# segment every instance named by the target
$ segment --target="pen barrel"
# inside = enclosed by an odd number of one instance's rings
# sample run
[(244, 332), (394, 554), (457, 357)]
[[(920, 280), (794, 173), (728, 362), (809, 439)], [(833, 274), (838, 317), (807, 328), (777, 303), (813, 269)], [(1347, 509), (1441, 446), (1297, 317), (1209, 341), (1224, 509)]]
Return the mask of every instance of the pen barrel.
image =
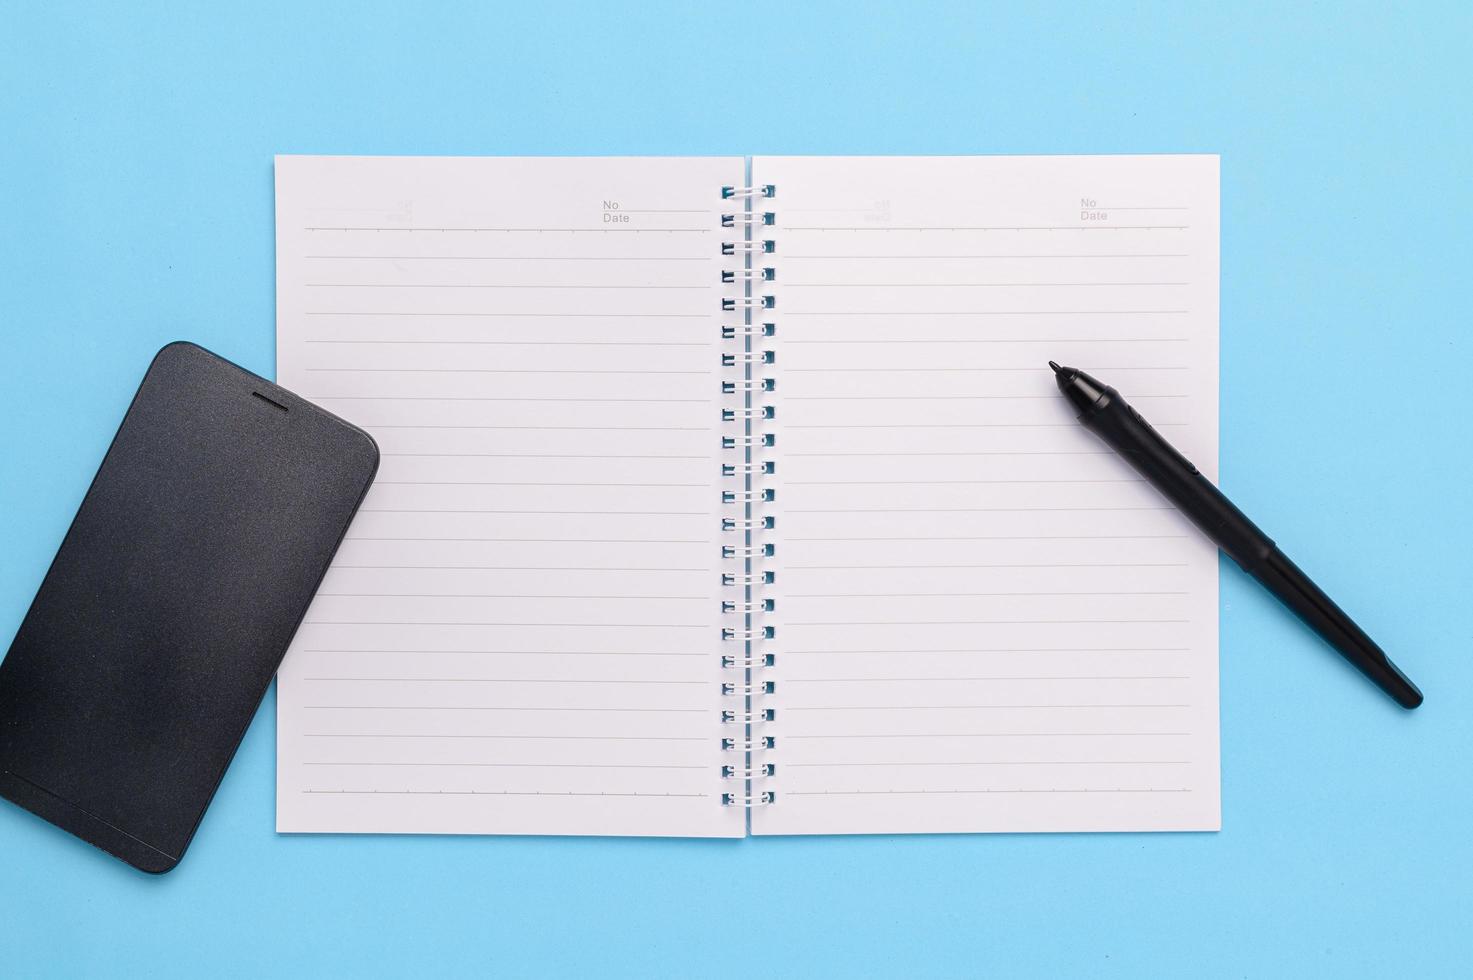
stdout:
[(1423, 702), (1422, 692), (1395, 665), (1377, 644), (1301, 570), (1276, 547), (1257, 568), (1247, 569), (1249, 573), (1299, 617), (1348, 661), (1404, 708), (1415, 708)]
[(1081, 417), (1081, 422), (1115, 450), (1230, 557), (1250, 573), (1255, 573), (1276, 549), (1273, 542), (1137, 412), (1122, 399), (1114, 389), (1106, 388), (1100, 400)]
[(1264, 586), (1356, 668), (1403, 707), (1414, 708), (1421, 704), (1424, 696), (1375, 643), (1259, 529), (1112, 388), (1105, 387), (1091, 393), (1095, 395), (1079, 419), (1127, 461), (1241, 567)]

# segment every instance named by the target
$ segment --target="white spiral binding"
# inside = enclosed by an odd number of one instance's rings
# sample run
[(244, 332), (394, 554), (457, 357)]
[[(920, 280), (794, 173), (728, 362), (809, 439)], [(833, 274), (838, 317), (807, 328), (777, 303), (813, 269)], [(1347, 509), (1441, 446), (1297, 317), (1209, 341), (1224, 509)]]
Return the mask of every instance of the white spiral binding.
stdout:
[[(761, 501), (770, 501), (776, 498), (771, 489), (758, 491), (722, 491), (722, 499), (723, 503), (745, 503)], [(772, 445), (772, 443), (764, 443), (764, 445)]]
[(721, 331), (722, 339), (744, 339), (759, 336), (772, 336), (775, 329), (775, 325), (768, 323), (754, 325), (746, 324), (730, 326), (723, 326)]
[(733, 508), (721, 518), (722, 586), (734, 590), (720, 601), (723, 618), (721, 666), (728, 679), (722, 682), (722, 723), (733, 731), (721, 739), (721, 749), (732, 757), (721, 765), (720, 776), (740, 785), (721, 795), (722, 805), (750, 808), (774, 804), (777, 794), (771, 783), (778, 769), (771, 757), (777, 737), (763, 728), (775, 720), (775, 709), (768, 700), (776, 691), (775, 681), (762, 675), (776, 664), (776, 626), (770, 621), (776, 601), (763, 593), (775, 581), (775, 572), (763, 567), (775, 554), (775, 544), (762, 539), (774, 528), (774, 517), (761, 512), (775, 497), (775, 489), (759, 485), (775, 471), (775, 463), (766, 452), (776, 443), (773, 433), (757, 431), (777, 413), (763, 398), (776, 389), (776, 380), (763, 373), (775, 361), (775, 354), (759, 345), (777, 329), (770, 320), (777, 301), (771, 291), (776, 278), (775, 269), (761, 265), (762, 257), (776, 251), (775, 241), (758, 237), (755, 230), (775, 224), (775, 214), (756, 210), (756, 202), (776, 197), (774, 185), (722, 187), (721, 198), (741, 208), (721, 215), (721, 227), (742, 230), (742, 238), (721, 242), (720, 253), (740, 260), (742, 266), (720, 271), (720, 283), (741, 286), (742, 295), (722, 297), (719, 307), (735, 321), (722, 324), (721, 337), (729, 346), (721, 353), (722, 449), (729, 454), (722, 462), (722, 503)]
[(722, 366), (741, 366), (759, 364), (769, 364), (773, 362), (773, 355), (770, 350), (755, 354), (722, 354)]
[(723, 311), (740, 311), (769, 310), (775, 308), (775, 297), (770, 295), (729, 298), (723, 298), (721, 302)]
[(722, 214), (721, 219), (721, 226), (725, 228), (739, 228), (745, 223), (749, 233), (753, 225), (771, 226), (775, 224), (776, 214), (768, 211), (760, 214), (749, 212), (745, 214)]
[(776, 189), (774, 185), (762, 185), (741, 187), (727, 186), (722, 188), (722, 199), (745, 199), (749, 200), (760, 197), (765, 198), (773, 198), (776, 194)]
[(744, 615), (762, 612), (772, 612), (775, 607), (775, 599), (763, 599), (754, 601), (736, 601), (726, 600), (722, 602), (722, 611), (729, 613), (739, 613)]
[(726, 255), (775, 253), (776, 249), (775, 241), (768, 239), (766, 240), (738, 242), (723, 242), (721, 246), (721, 254)]
[(770, 517), (756, 519), (723, 518), (721, 524), (723, 531), (748, 531), (767, 530), (774, 527), (774, 519)]
[(760, 436), (723, 436), (722, 441), (722, 449), (744, 449), (757, 446), (767, 447), (775, 444), (775, 438), (770, 434)]
[(775, 417), (775, 410), (773, 406), (762, 405), (757, 407), (745, 408), (722, 408), (722, 421), (734, 421), (770, 419)]
[(747, 574), (723, 573), (721, 577), (723, 586), (745, 587), (772, 584), (775, 579), (774, 573), (768, 571), (754, 574)]
[(722, 559), (729, 559), (747, 561), (770, 557), (775, 553), (775, 547), (769, 544), (755, 546), (741, 547), (733, 545), (723, 545), (721, 551)]

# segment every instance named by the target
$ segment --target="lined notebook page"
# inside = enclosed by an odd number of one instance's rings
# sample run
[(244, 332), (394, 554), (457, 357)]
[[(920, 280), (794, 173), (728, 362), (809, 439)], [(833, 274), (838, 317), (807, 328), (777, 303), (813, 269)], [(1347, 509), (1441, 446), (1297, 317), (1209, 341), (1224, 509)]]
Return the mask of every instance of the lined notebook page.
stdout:
[(757, 834), (1215, 829), (1219, 823), (1217, 707), (1217, 555), (1178, 513), (1076, 422), (1055, 387), (1047, 360), (1078, 366), (1114, 385), (1210, 476), (1217, 458), (1218, 163), (1215, 157), (947, 158), (762, 158), (754, 160), (754, 182), (774, 185), (778, 404), (776, 704), (777, 804), (753, 813)]
[(735, 836), (744, 833), (744, 813), (720, 806), (719, 530), (718, 297), (741, 286), (719, 286), (720, 186), (742, 183), (743, 160), (736, 159), (458, 159), (281, 157), (277, 161), (279, 382), (369, 430), (384, 453), (379, 473), (280, 671), (277, 828), (284, 831), (500, 833)]

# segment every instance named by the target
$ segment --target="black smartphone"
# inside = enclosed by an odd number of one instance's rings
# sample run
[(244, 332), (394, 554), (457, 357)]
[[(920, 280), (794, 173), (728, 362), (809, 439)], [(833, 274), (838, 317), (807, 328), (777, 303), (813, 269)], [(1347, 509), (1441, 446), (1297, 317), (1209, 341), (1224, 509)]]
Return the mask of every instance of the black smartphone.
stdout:
[(146, 872), (167, 872), (179, 863), (376, 472), (380, 453), (368, 433), (192, 343), (164, 346), (148, 370), (0, 668), (0, 795)]

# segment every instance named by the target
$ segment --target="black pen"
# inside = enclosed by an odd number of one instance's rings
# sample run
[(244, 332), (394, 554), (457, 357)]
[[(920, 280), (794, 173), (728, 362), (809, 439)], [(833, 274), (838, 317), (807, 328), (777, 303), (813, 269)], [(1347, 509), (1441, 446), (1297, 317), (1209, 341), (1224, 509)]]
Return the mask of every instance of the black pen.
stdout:
[(1386, 654), (1263, 533), (1111, 387), (1105, 385), (1084, 372), (1049, 361), (1060, 390), (1078, 410), (1080, 421), (1121, 455), (1239, 565), (1307, 623), (1340, 654), (1404, 708), (1415, 708), (1423, 702), (1423, 694), (1389, 659)]

